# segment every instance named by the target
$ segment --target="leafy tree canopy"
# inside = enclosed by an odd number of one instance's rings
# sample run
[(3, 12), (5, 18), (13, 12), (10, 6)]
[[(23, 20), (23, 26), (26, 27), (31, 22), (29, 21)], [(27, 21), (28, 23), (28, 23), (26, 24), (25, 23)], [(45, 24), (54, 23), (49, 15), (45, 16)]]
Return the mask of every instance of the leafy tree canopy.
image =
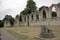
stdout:
[(31, 12), (36, 10), (37, 9), (36, 4), (33, 0), (28, 0), (27, 3), (26, 8), (30, 10)]
[(36, 4), (33, 0), (28, 0), (27, 3), (26, 8), (20, 13), (24, 15), (30, 14), (30, 13), (35, 11), (37, 9)]
[(6, 20), (8, 21), (9, 20), (12, 26), (14, 23), (15, 19), (10, 15), (6, 15), (4, 19), (3, 20), (3, 21)]

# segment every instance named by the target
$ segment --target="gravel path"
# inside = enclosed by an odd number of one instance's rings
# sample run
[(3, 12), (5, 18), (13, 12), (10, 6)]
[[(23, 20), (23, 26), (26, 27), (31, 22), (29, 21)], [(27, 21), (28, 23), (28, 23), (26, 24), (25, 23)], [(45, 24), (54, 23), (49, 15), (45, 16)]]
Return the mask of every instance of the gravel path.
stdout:
[(4, 30), (0, 30), (0, 40), (17, 40), (15, 37), (6, 31)]

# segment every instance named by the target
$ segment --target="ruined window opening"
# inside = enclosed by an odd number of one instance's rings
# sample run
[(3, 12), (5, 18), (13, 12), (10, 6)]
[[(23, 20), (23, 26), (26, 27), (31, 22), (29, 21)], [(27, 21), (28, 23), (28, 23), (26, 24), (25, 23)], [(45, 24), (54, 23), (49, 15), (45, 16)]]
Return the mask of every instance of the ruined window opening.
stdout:
[(52, 17), (57, 17), (56, 8), (54, 7), (52, 7)]
[(52, 17), (57, 17), (57, 13), (56, 12), (52, 12)]
[(20, 21), (22, 21), (22, 16), (20, 16)]
[(52, 11), (56, 12), (56, 8), (54, 7), (52, 7)]
[(28, 19), (29, 21), (29, 17), (28, 15)]
[(26, 15), (24, 19), (26, 22)]
[(43, 12), (43, 18), (46, 18), (46, 13), (44, 9)]
[(31, 17), (32, 19), (33, 21), (33, 13)]
[(36, 15), (36, 19), (39, 20), (39, 15)]

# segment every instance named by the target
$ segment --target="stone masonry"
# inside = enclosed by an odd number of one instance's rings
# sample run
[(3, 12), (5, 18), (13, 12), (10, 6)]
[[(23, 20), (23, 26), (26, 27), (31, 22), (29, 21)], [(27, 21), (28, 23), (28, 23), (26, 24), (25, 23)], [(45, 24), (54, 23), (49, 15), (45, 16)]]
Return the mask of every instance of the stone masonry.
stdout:
[[(34, 11), (36, 12), (31, 12), (31, 14), (25, 15), (21, 15), (22, 17), (22, 21), (19, 21), (19, 18), (16, 18), (15, 22), (16, 22), (14, 26), (35, 26), (48, 25), (60, 25), (60, 3), (56, 4), (53, 4), (49, 7), (42, 6), (44, 7), (40, 8), (39, 9), (39, 10)], [(57, 12), (57, 16), (56, 17), (52, 17), (53, 6), (55, 9), (56, 14)], [(45, 12), (45, 16), (43, 15)]]

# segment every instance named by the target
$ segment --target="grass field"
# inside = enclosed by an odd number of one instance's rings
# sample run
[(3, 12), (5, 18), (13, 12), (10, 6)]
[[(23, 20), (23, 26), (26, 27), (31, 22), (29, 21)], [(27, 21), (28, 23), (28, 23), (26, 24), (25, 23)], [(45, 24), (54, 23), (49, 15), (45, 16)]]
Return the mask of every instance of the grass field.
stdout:
[[(35, 37), (38, 37), (41, 31), (41, 27), (12, 27), (10, 28), (3, 28), (1, 29), (6, 30), (16, 37), (18, 40), (39, 40), (39, 39)], [(58, 26), (49, 26), (51, 27), (47, 27), (52, 30), (55, 36), (55, 38), (51, 39), (48, 40), (52, 40), (60, 40), (60, 27)], [(49, 39), (45, 39), (47, 40)]]

